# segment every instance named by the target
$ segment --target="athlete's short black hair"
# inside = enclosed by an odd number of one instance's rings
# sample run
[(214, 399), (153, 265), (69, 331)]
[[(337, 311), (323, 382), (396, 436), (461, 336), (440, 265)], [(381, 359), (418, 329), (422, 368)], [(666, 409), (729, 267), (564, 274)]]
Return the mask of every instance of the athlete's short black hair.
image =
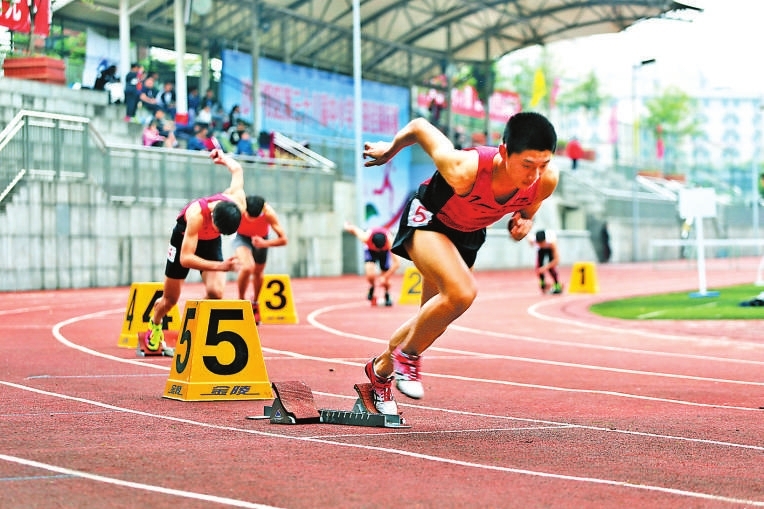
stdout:
[(543, 151), (547, 150), (555, 152), (557, 144), (557, 137), (555, 129), (549, 120), (544, 116), (535, 112), (521, 112), (510, 117), (506, 124), (503, 136), (503, 142), (506, 147), (508, 154), (520, 153), (526, 150), (536, 150)]
[(248, 195), (246, 198), (246, 208), (248, 215), (252, 217), (256, 217), (260, 215), (263, 209), (266, 200), (262, 197), (257, 195)]
[(387, 242), (387, 237), (384, 233), (378, 232), (371, 235), (371, 242), (375, 247), (379, 249), (383, 249)]
[(220, 200), (215, 206), (212, 212), (212, 217), (213, 223), (220, 233), (224, 235), (230, 235), (236, 232), (241, 222), (241, 212), (238, 206), (234, 202)]
[(535, 236), (536, 240), (536, 242), (544, 242), (546, 239), (546, 235), (544, 230), (539, 230), (541, 231), (537, 231)]

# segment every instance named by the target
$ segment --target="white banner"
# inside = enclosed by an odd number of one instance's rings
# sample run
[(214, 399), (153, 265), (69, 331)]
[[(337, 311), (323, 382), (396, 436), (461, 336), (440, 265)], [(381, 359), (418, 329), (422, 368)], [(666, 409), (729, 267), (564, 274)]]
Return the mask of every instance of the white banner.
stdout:
[(82, 83), (82, 87), (92, 88), (101, 70), (108, 68), (111, 65), (116, 65), (118, 69), (118, 76), (122, 77), (123, 67), (130, 65), (127, 62), (124, 66), (120, 65), (120, 48), (118, 39), (108, 39), (88, 27), (87, 34), (85, 66), (83, 70)]

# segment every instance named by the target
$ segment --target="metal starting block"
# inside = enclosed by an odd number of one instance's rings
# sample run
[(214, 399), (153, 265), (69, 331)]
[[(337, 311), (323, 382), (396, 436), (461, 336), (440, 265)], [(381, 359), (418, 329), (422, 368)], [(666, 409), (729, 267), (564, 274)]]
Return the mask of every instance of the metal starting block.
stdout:
[(145, 334), (138, 334), (138, 345), (136, 349), (136, 354), (138, 357), (157, 356), (164, 356), (173, 357), (175, 352), (175, 348), (168, 347), (164, 342), (159, 349), (155, 351), (149, 350), (146, 344)]
[(272, 382), (275, 398), (272, 405), (264, 407), (264, 416), (270, 418), (270, 423), (283, 424), (296, 424), (319, 423), (379, 427), (409, 428), (402, 417), (398, 415), (381, 414), (375, 408), (372, 397), (371, 383), (353, 385), (359, 397), (350, 411), (325, 409), (316, 409), (311, 389), (302, 381), (290, 381), (288, 382)]

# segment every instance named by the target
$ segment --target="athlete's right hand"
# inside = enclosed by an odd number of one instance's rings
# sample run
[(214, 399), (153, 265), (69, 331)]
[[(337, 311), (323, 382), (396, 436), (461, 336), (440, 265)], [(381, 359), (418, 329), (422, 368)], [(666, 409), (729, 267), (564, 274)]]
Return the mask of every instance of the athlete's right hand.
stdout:
[(225, 272), (234, 271), (238, 271), (238, 261), (237, 257), (233, 256), (220, 263), (220, 267), (219, 270)]
[(381, 165), (386, 163), (391, 159), (393, 154), (390, 153), (390, 149), (392, 145), (390, 142), (384, 142), (383, 141), (371, 143), (367, 141), (364, 145), (363, 157), (372, 159), (363, 164), (367, 167)]

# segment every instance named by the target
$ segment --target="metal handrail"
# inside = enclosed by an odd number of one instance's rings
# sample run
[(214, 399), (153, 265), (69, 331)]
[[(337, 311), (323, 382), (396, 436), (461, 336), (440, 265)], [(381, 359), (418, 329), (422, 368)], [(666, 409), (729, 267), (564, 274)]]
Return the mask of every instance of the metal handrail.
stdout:
[[(228, 182), (226, 172), (210, 171), (211, 165), (206, 153), (182, 149), (146, 147), (138, 144), (107, 143), (87, 117), (21, 110), (0, 133), (0, 189), (6, 189), (0, 200), (7, 200), (22, 179), (44, 173), (56, 179), (85, 178), (101, 187), (109, 197), (124, 203), (149, 201), (174, 204), (226, 188)], [(282, 211), (328, 211), (333, 207), (333, 184), (339, 177), (333, 163), (317, 155), (310, 157), (297, 153), (294, 158), (271, 158), (236, 156), (244, 167), (246, 191), (264, 195)], [(27, 173), (19, 174), (22, 169)]]

